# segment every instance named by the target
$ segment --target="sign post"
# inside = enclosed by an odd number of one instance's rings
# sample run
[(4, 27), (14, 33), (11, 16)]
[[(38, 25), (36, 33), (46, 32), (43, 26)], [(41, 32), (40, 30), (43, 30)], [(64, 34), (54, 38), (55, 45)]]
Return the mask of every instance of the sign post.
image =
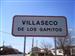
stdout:
[(26, 54), (25, 49), (26, 51), (25, 47), (26, 49), (26, 35), (24, 38), (24, 52), (23, 56), (27, 56), (24, 54)]
[[(68, 35), (67, 25), (67, 21), (66, 17), (62, 16), (33, 16), (21, 15), (17, 15), (13, 17), (12, 31), (12, 34), (13, 36), (24, 37), (24, 56), (25, 56), (25, 49), (26, 41), (26, 37), (55, 37), (55, 52), (56, 50), (56, 37), (64, 37)], [(56, 56), (56, 53), (55, 54)]]
[(54, 38), (55, 48), (55, 56), (57, 56), (57, 50), (56, 41), (56, 37)]

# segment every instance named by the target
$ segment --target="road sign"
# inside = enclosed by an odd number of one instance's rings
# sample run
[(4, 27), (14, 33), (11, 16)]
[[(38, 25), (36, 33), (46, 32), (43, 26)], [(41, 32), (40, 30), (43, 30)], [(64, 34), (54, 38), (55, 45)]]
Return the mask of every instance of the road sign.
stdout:
[(31, 36), (40, 37), (62, 37), (67, 36), (68, 31), (67, 30), (67, 21), (66, 17), (62, 16), (31, 16), (21, 15), (17, 15), (13, 17), (13, 21), (12, 30), (12, 35), (17, 36), (28, 36), (33, 37)]

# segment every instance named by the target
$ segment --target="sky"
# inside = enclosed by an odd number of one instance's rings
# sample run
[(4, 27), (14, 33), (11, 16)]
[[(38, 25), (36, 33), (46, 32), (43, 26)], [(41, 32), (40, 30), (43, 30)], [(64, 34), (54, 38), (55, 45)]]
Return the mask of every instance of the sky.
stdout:
[[(74, 39), (75, 35), (75, 15), (74, 17), (75, 13), (75, 3), (74, 5), (75, 1), (73, 0), (62, 0), (64, 1), (60, 0), (40, 0), (42, 1), (38, 0), (0, 0), (0, 46), (2, 46), (4, 41), (4, 45), (9, 46), (13, 46), (12, 47), (17, 49), (23, 52), (23, 48), (24, 38), (22, 37), (18, 37), (12, 36), (11, 32), (12, 28), (12, 24), (13, 16), (16, 15), (36, 15), (51, 16), (65, 16), (67, 19), (68, 29), (70, 33), (71, 31), (71, 35)], [(54, 46), (54, 41), (53, 39), (55, 38), (51, 37), (43, 37), (45, 38), (41, 37), (34, 37), (35, 41), (34, 46), (39, 46), (39, 47), (41, 46), (41, 42), (43, 41), (48, 42), (53, 46)], [(32, 39), (33, 37), (26, 37), (26, 52), (30, 51), (30, 50), (32, 46)]]

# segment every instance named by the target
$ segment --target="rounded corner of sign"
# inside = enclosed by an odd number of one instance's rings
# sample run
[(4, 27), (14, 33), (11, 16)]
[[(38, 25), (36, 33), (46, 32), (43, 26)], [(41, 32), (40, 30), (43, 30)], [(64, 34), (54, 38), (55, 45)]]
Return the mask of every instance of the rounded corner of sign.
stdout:
[[(67, 17), (65, 16), (60, 16), (60, 17), (66, 20), (67, 22)], [(58, 17), (59, 17), (59, 16), (58, 16)]]
[(65, 20), (66, 21), (67, 21), (67, 17), (66, 16), (62, 16)]
[(67, 34), (62, 37), (67, 37), (68, 35), (68, 33), (65, 33)]
[(65, 16), (61, 16), (66, 19), (68, 17)]
[(14, 14), (13, 19), (18, 16), (19, 15), (15, 15)]
[(15, 36), (17, 36), (13, 33), (12, 31), (12, 35)]

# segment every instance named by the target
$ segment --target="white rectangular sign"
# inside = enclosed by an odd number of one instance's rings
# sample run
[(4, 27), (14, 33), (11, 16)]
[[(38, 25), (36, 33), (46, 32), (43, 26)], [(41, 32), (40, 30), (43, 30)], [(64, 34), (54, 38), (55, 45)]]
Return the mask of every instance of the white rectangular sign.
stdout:
[(15, 36), (29, 36), (33, 37), (31, 36), (42, 37), (62, 37), (67, 36), (68, 31), (67, 28), (67, 22), (66, 17), (62, 16), (31, 16), (21, 15), (17, 15), (13, 17), (13, 23), (12, 30), (12, 34)]

